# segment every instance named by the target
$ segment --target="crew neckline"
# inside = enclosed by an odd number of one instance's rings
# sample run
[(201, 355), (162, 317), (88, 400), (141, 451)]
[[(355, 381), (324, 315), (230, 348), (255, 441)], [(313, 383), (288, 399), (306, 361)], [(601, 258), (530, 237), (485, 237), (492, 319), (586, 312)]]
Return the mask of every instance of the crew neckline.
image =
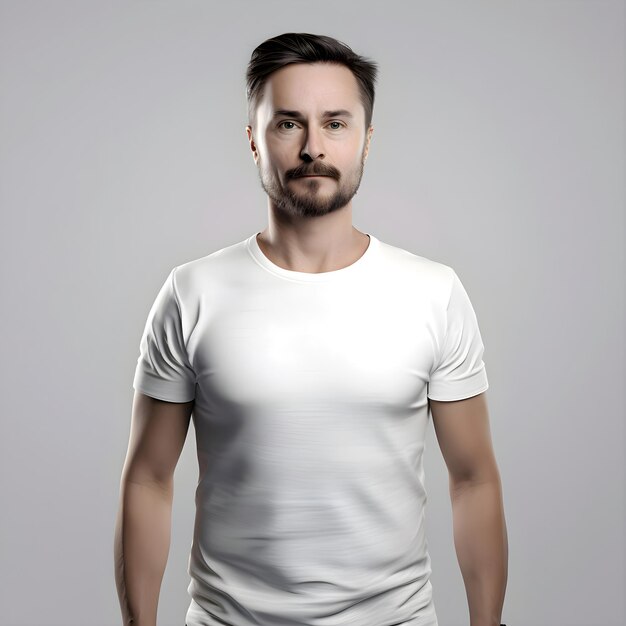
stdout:
[(370, 241), (368, 246), (363, 254), (355, 261), (346, 267), (331, 271), (316, 273), (303, 272), (291, 270), (278, 266), (265, 255), (258, 244), (257, 237), (261, 232), (255, 232), (246, 240), (245, 245), (246, 249), (254, 260), (265, 269), (278, 276), (285, 279), (303, 282), (321, 282), (335, 280), (352, 275), (360, 270), (369, 263), (379, 246), (379, 241), (375, 236), (370, 233), (363, 233), (369, 236)]

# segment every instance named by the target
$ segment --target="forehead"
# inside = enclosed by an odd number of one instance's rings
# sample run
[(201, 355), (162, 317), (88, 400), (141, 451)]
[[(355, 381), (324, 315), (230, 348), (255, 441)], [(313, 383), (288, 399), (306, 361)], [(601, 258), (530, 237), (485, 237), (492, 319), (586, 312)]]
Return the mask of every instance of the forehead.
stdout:
[(352, 72), (345, 65), (330, 63), (299, 63), (286, 66), (268, 76), (263, 91), (263, 96), (259, 104), (259, 113), (265, 116), (271, 116), (276, 109), (291, 109), (313, 114), (318, 111), (333, 109), (347, 109), (357, 116), (363, 113), (358, 82)]

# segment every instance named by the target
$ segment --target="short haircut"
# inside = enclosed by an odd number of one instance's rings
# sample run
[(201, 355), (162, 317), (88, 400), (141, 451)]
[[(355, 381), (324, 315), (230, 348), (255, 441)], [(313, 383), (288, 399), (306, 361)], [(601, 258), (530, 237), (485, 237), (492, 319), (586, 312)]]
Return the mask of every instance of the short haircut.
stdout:
[(253, 51), (246, 73), (246, 92), (248, 104), (248, 123), (252, 126), (255, 119), (258, 103), (262, 97), (264, 84), (270, 74), (290, 64), (326, 62), (344, 65), (352, 72), (358, 82), (361, 101), (365, 111), (365, 128), (369, 127), (372, 119), (375, 94), (375, 84), (378, 72), (378, 65), (372, 60), (357, 54), (346, 44), (331, 37), (306, 33), (285, 33), (265, 40)]

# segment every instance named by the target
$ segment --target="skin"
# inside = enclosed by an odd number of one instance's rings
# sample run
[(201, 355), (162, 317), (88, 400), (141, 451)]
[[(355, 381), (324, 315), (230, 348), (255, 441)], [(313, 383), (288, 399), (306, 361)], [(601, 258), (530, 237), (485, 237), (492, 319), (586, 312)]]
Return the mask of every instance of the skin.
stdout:
[[(357, 80), (349, 69), (342, 65), (323, 63), (287, 65), (269, 76), (258, 104), (253, 125), (246, 126), (246, 133), (262, 186), (268, 196), (268, 227), (256, 237), (263, 252), (276, 264), (290, 270), (313, 273), (336, 270), (351, 264), (363, 255), (369, 244), (369, 237), (352, 226), (352, 200), (360, 185), (374, 127), (365, 128), (365, 111), (360, 100)], [(325, 118), (324, 111), (347, 110), (352, 116), (341, 115)], [(300, 111), (301, 117), (285, 115), (273, 117), (277, 110)], [(300, 176), (313, 173), (325, 174), (318, 178), (304, 178)]]
[[(352, 226), (352, 199), (360, 184), (373, 130), (371, 125), (365, 130), (365, 112), (360, 102), (357, 81), (348, 69), (342, 66), (317, 63), (286, 66), (269, 77), (253, 125), (245, 127), (262, 186), (268, 194), (269, 226), (256, 237), (263, 252), (277, 265), (296, 271), (315, 273), (340, 269), (358, 260), (369, 244), (369, 238)], [(186, 440), (194, 402), (175, 403), (158, 400), (134, 391), (129, 443), (120, 486), (120, 501), (114, 539), (115, 576), (124, 626), (156, 626), (158, 600), (170, 545), (174, 471)], [(508, 552), (500, 479), (491, 441), (485, 393), (455, 402), (429, 401), (436, 435), (449, 472), (454, 525), (454, 540), (468, 599), (471, 626), (499, 626), (506, 584)], [(271, 118), (275, 109), (300, 110), (303, 119), (289, 117)], [(351, 111), (352, 119), (339, 116), (323, 119), (323, 111), (340, 109)], [(293, 176), (313, 172), (329, 174), (324, 178), (297, 179)]]
[(493, 448), (490, 430), (486, 391), (475, 396), (457, 401), (429, 401), (436, 436), (449, 473), (449, 489), (452, 505), (454, 544), (465, 587), (469, 610), (470, 626), (500, 626), (508, 575), (508, 539), (504, 512), (501, 480)]
[(120, 483), (120, 496), (114, 536), (114, 570), (123, 626), (156, 626), (159, 595), (170, 546), (173, 496), (174, 492), (174, 472), (185, 442), (195, 401), (179, 403), (160, 401), (135, 390), (133, 399), (129, 443)]

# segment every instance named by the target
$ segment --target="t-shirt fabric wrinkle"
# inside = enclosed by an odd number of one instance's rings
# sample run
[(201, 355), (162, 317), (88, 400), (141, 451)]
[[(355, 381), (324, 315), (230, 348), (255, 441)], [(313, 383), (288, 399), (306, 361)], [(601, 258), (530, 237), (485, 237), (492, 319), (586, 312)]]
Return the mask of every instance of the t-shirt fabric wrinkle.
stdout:
[(244, 240), (173, 268), (154, 299), (143, 331), (133, 384), (135, 390), (168, 402), (194, 402), (193, 415), (199, 471), (195, 500), (196, 518), (188, 566), (190, 603), (186, 618), (187, 626), (437, 626), (425, 525), (427, 496), (423, 463), (426, 431), (430, 415), (429, 400), (458, 400), (482, 393), (488, 388), (483, 344), (476, 316), (464, 286), (453, 268), (386, 243), (369, 233), (369, 246), (359, 260), (339, 270), (319, 273), (298, 272), (278, 266), (263, 254), (255, 233)]

